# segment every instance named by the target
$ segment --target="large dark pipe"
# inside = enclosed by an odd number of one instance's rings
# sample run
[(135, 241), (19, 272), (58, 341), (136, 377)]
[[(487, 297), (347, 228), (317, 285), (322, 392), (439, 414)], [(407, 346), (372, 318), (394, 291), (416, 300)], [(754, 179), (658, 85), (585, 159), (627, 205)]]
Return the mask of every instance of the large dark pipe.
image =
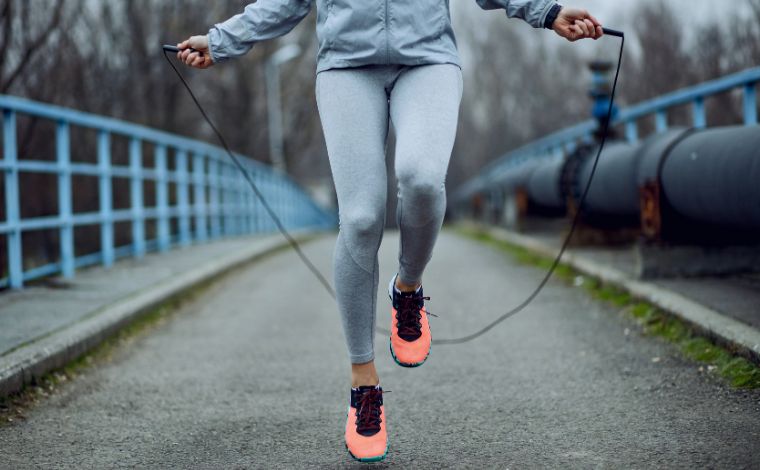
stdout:
[(741, 229), (754, 230), (760, 229), (760, 126), (738, 126), (709, 129), (691, 133), (679, 141), (664, 158), (660, 168), (660, 183), (664, 198), (670, 206), (681, 215), (697, 221)]
[(566, 209), (566, 201), (561, 189), (561, 178), (563, 169), (565, 164), (565, 160), (547, 159), (539, 163), (530, 176), (527, 182), (527, 189), (529, 198), (531, 202), (541, 207), (558, 211)]
[(529, 160), (519, 165), (509, 169), (510, 170), (499, 177), (496, 181), (500, 188), (507, 193), (512, 193), (521, 188), (526, 188), (529, 180), (532, 174), (540, 163), (534, 160)]
[(660, 168), (663, 160), (680, 141), (695, 130), (692, 129), (677, 127), (669, 129), (663, 133), (653, 134), (643, 141), (641, 146), (638, 151), (639, 165), (637, 173), (637, 183), (640, 188), (647, 184), (659, 181)]
[[(591, 186), (583, 209), (585, 214), (592, 217), (614, 216), (638, 220), (639, 202), (639, 195), (636, 178), (637, 174), (638, 159), (636, 151), (638, 147), (622, 142), (616, 142), (608, 145), (601, 156), (597, 167), (595, 179)], [(579, 200), (583, 189), (591, 173), (594, 159), (587, 157), (596, 151), (592, 149), (577, 165), (572, 175), (568, 175), (570, 196), (575, 204)]]

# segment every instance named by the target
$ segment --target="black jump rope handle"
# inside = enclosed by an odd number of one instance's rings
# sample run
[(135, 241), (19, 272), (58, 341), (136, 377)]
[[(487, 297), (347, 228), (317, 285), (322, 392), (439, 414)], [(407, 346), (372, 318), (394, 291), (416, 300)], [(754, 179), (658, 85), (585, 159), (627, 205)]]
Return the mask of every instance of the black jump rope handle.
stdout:
[(614, 36), (622, 38), (624, 37), (624, 33), (621, 31), (616, 30), (608, 28), (603, 28), (603, 31), (604, 35)]
[[(168, 52), (177, 53), (181, 51), (178, 47), (170, 45), (163, 45), (163, 50), (164, 50)], [(202, 56), (204, 55), (204, 53), (200, 51), (190, 48), (191, 53), (196, 52)]]

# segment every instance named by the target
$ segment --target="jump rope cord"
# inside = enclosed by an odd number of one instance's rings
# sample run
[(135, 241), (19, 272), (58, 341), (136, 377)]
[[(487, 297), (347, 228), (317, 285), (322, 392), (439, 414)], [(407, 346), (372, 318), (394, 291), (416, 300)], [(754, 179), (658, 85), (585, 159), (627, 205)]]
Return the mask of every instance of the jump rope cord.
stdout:
[(584, 204), (596, 172), (599, 160), (605, 146), (614, 107), (614, 101), (623, 55), (625, 39), (622, 34), (617, 66), (611, 94), (607, 117), (603, 124), (601, 141), (589, 176), (576, 211), (573, 217), (569, 232), (565, 238), (558, 254), (544, 277), (535, 290), (520, 304), (478, 331), (470, 335), (452, 339), (437, 340), (433, 342), (441, 345), (452, 345), (465, 343), (473, 340), (483, 335), (502, 322), (526, 308), (538, 295), (546, 285), (558, 266), (569, 244), (578, 224)]
[[(613, 111), (616, 92), (623, 56), (625, 40), (624, 35), (620, 34), (621, 42), (615, 75), (606, 119), (603, 124), (601, 141), (591, 171), (572, 221), (569, 232), (565, 238), (558, 254), (544, 277), (533, 292), (521, 303), (473, 334), (457, 338), (432, 340), (435, 345), (452, 345), (461, 344), (475, 340), (509, 318), (526, 308), (538, 295), (546, 285), (558, 266), (570, 242), (578, 224), (583, 207), (597, 169), (598, 163), (606, 142)], [(209, 125), (236, 166), (241, 172), (279, 231), (288, 242), (301, 260), (314, 275), (333, 299), (338, 300), (335, 291), (325, 277), (305, 254), (297, 241), (286, 229), (281, 221), (251, 177), (249, 173), (232, 151), (221, 133), (208, 116), (185, 79), (179, 70), (170, 59), (165, 49), (164, 56), (188, 92), (203, 117)], [(391, 332), (381, 327), (376, 327), (376, 332), (388, 336)]]
[(214, 124), (207, 114), (182, 74), (170, 59), (166, 50), (164, 50), (164, 56), (171, 67), (175, 72), (184, 86), (187, 90), (198, 109), (219, 140), (229, 156), (251, 187), (256, 196), (276, 226), (279, 231), (297, 254), (302, 261), (324, 287), (333, 299), (336, 299), (335, 291), (325, 277), (303, 252), (298, 242), (291, 236), (254, 181), (250, 174), (239, 160), (234, 154), (221, 133)]

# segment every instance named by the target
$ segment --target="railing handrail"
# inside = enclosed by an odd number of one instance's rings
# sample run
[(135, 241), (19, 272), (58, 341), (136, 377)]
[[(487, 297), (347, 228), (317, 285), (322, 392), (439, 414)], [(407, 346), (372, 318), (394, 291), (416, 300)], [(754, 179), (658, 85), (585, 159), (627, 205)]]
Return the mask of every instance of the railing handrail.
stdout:
[[(178, 135), (122, 120), (81, 111), (10, 95), (0, 95), (0, 110), (11, 110), (25, 114), (55, 121), (63, 121), (72, 125), (151, 142), (190, 152), (201, 152), (219, 159), (226, 157), (226, 152), (220, 147), (204, 141)], [(236, 156), (248, 159), (253, 165), (270, 168), (265, 164), (236, 153)]]
[(616, 124), (639, 119), (673, 107), (692, 103), (695, 99), (708, 97), (743, 86), (760, 82), (760, 67), (756, 67), (723, 77), (668, 93), (621, 110), (614, 122)]
[[(708, 97), (744, 86), (745, 90), (744, 112), (746, 124), (757, 124), (757, 118), (755, 87), (760, 81), (760, 67), (755, 67), (696, 85), (674, 91), (620, 110), (612, 122), (613, 126), (624, 124), (628, 126), (626, 132), (629, 140), (634, 141), (638, 139), (636, 124), (638, 120), (651, 115), (658, 115), (657, 127), (659, 132), (667, 128), (666, 112), (673, 107), (694, 103), (695, 127), (701, 127), (705, 125), (703, 100)], [(540, 155), (549, 153), (554, 149), (560, 148), (582, 140), (589, 140), (598, 123), (592, 119), (554, 132), (510, 151), (487, 165), (474, 177), (465, 183), (454, 192), (454, 198), (468, 197), (482, 186), (497, 171)]]
[[(224, 236), (276, 231), (274, 227), (224, 149), (203, 141), (176, 135), (137, 124), (8, 95), (0, 95), (0, 108), (3, 118), (3, 155), (0, 161), (0, 175), (4, 180), (6, 219), (0, 221), (0, 234), (7, 237), (8, 273), (5, 278), (0, 270), (0, 287), (21, 288), (25, 281), (56, 273), (72, 278), (76, 268), (101, 262), (109, 267), (117, 257), (132, 255), (139, 258), (149, 250), (165, 251), (175, 244), (186, 245), (194, 241), (204, 241)], [(266, 164), (235, 154), (288, 228), (333, 228), (336, 215), (319, 207), (295, 181)], [(22, 217), (20, 199), (21, 172), (50, 174), (57, 178), (57, 214), (34, 217)], [(27, 155), (19, 155), (17, 140), (19, 114), (55, 122), (54, 160), (30, 160)], [(24, 269), (23, 232), (51, 229), (59, 231), (60, 255), (48, 264)], [(74, 193), (79, 189), (72, 184), (72, 176), (97, 177), (98, 210), (83, 213), (73, 211)], [(97, 162), (85, 163), (72, 161), (71, 132), (72, 127), (94, 130), (98, 134), (94, 150)], [(74, 228), (87, 225), (99, 225), (101, 234), (101, 251), (80, 256), (76, 251)], [(129, 205), (125, 208), (114, 208), (114, 179), (129, 180)], [(113, 135), (128, 139), (128, 162), (117, 166), (112, 159)], [(131, 245), (116, 246), (114, 223), (129, 222), (132, 227)], [(147, 206), (143, 186), (146, 182), (153, 185), (155, 202)], [(153, 165), (147, 166), (142, 143), (148, 144), (154, 154)], [(146, 222), (155, 222), (154, 234), (148, 234)], [(172, 229), (172, 220), (178, 228)]]

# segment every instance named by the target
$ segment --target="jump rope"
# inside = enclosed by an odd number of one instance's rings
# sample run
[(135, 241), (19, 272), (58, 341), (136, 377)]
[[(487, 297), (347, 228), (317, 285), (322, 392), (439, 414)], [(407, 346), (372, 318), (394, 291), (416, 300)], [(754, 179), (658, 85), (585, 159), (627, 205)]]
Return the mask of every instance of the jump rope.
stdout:
[[(600, 145), (594, 160), (593, 166), (576, 211), (573, 217), (569, 232), (565, 238), (558, 254), (546, 274), (536, 288), (523, 302), (500, 316), (479, 330), (469, 335), (450, 339), (434, 339), (432, 343), (438, 345), (455, 345), (472, 341), (483, 335), (509, 318), (523, 310), (538, 296), (554, 273), (574, 234), (587, 196), (597, 169), (598, 163), (606, 142), (613, 111), (615, 97), (623, 56), (625, 41), (625, 36), (623, 32), (607, 28), (603, 28), (604, 35), (613, 36), (621, 39), (618, 60), (606, 118), (603, 123)], [(215, 134), (230, 158), (249, 184), (254, 193), (277, 228), (303, 263), (312, 273), (333, 299), (337, 301), (336, 292), (326, 278), (303, 251), (296, 239), (289, 233), (256, 184), (250, 174), (232, 151), (221, 133), (214, 124), (207, 114), (182, 74), (168, 56), (169, 52), (176, 53), (180, 51), (176, 46), (164, 45), (163, 49), (165, 58), (188, 92), (200, 112)], [(381, 327), (376, 327), (376, 332), (388, 336), (391, 332)]]

